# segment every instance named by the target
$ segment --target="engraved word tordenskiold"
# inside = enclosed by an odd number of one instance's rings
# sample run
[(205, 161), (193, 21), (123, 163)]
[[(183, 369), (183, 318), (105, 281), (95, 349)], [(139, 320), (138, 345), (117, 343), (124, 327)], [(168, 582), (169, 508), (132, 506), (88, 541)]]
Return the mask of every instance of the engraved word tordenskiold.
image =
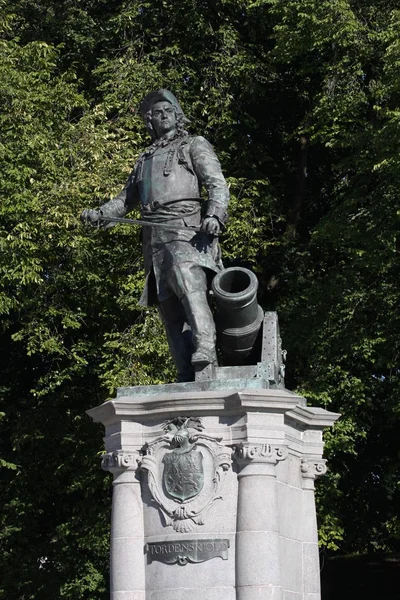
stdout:
[(158, 542), (146, 544), (145, 548), (148, 558), (148, 564), (155, 560), (169, 564), (179, 563), (184, 566), (188, 562), (196, 563), (203, 562), (218, 557), (224, 560), (228, 560), (228, 549), (230, 545), (229, 539), (199, 539), (195, 540), (176, 540), (168, 542)]

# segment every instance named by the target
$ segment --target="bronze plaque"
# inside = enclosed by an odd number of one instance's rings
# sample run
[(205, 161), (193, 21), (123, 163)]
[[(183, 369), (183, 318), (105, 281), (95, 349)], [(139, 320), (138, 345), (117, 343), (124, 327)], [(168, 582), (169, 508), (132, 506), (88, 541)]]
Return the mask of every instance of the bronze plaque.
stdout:
[(163, 478), (166, 491), (172, 497), (180, 501), (185, 501), (198, 495), (204, 485), (203, 458), (201, 452), (193, 448), (188, 451), (184, 451), (180, 448), (165, 455), (163, 459), (164, 465), (164, 473)]
[(230, 543), (229, 539), (206, 539), (188, 540), (176, 540), (164, 542), (153, 542), (145, 545), (145, 551), (147, 554), (148, 565), (155, 560), (165, 563), (185, 565), (189, 562), (194, 563), (200, 563), (218, 557), (227, 560)]

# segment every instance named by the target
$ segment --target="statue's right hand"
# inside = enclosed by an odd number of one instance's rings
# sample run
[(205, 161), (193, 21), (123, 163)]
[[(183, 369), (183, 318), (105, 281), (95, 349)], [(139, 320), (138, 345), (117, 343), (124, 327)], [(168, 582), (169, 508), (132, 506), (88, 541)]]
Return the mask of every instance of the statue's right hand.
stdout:
[(99, 226), (99, 222), (100, 210), (92, 209), (84, 209), (80, 215), (80, 219), (84, 224), (88, 224), (94, 227)]

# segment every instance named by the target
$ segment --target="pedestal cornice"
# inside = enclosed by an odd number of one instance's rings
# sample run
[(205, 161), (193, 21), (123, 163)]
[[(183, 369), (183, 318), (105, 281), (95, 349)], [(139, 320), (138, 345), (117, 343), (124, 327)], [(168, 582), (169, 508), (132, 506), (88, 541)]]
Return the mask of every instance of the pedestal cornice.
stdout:
[(101, 422), (106, 425), (122, 419), (134, 419), (138, 421), (151, 418), (169, 418), (183, 413), (192, 415), (197, 414), (242, 414), (246, 412), (267, 413), (265, 412), (286, 413), (293, 410), (299, 405), (304, 405), (305, 399), (287, 390), (278, 390), (267, 389), (263, 390), (226, 390), (223, 394), (219, 391), (188, 392), (184, 390), (170, 394), (161, 394), (146, 396), (135, 395), (129, 396), (127, 392), (86, 412), (96, 422)]
[(303, 406), (299, 404), (291, 410), (287, 411), (285, 416), (287, 420), (291, 420), (300, 425), (310, 428), (324, 429), (333, 425), (336, 420), (340, 418), (340, 413), (334, 413), (320, 407), (313, 407)]

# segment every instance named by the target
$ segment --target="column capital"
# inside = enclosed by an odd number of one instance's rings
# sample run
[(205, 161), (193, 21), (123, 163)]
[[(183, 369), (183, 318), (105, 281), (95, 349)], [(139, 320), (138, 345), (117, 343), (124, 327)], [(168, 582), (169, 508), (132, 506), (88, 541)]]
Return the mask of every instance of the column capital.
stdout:
[(136, 471), (139, 465), (140, 458), (139, 453), (134, 451), (128, 452), (120, 450), (118, 451), (110, 452), (102, 455), (101, 460), (101, 468), (106, 471), (114, 473), (119, 471), (132, 470)]
[(314, 489), (314, 482), (317, 477), (324, 475), (327, 471), (326, 460), (321, 458), (310, 458), (306, 459), (303, 459), (300, 466), (302, 478), (303, 478), (303, 489)]
[(271, 443), (262, 444), (260, 443), (242, 443), (234, 446), (233, 460), (240, 464), (263, 463), (274, 465), (279, 461), (285, 460), (288, 455), (288, 448), (283, 445)]

